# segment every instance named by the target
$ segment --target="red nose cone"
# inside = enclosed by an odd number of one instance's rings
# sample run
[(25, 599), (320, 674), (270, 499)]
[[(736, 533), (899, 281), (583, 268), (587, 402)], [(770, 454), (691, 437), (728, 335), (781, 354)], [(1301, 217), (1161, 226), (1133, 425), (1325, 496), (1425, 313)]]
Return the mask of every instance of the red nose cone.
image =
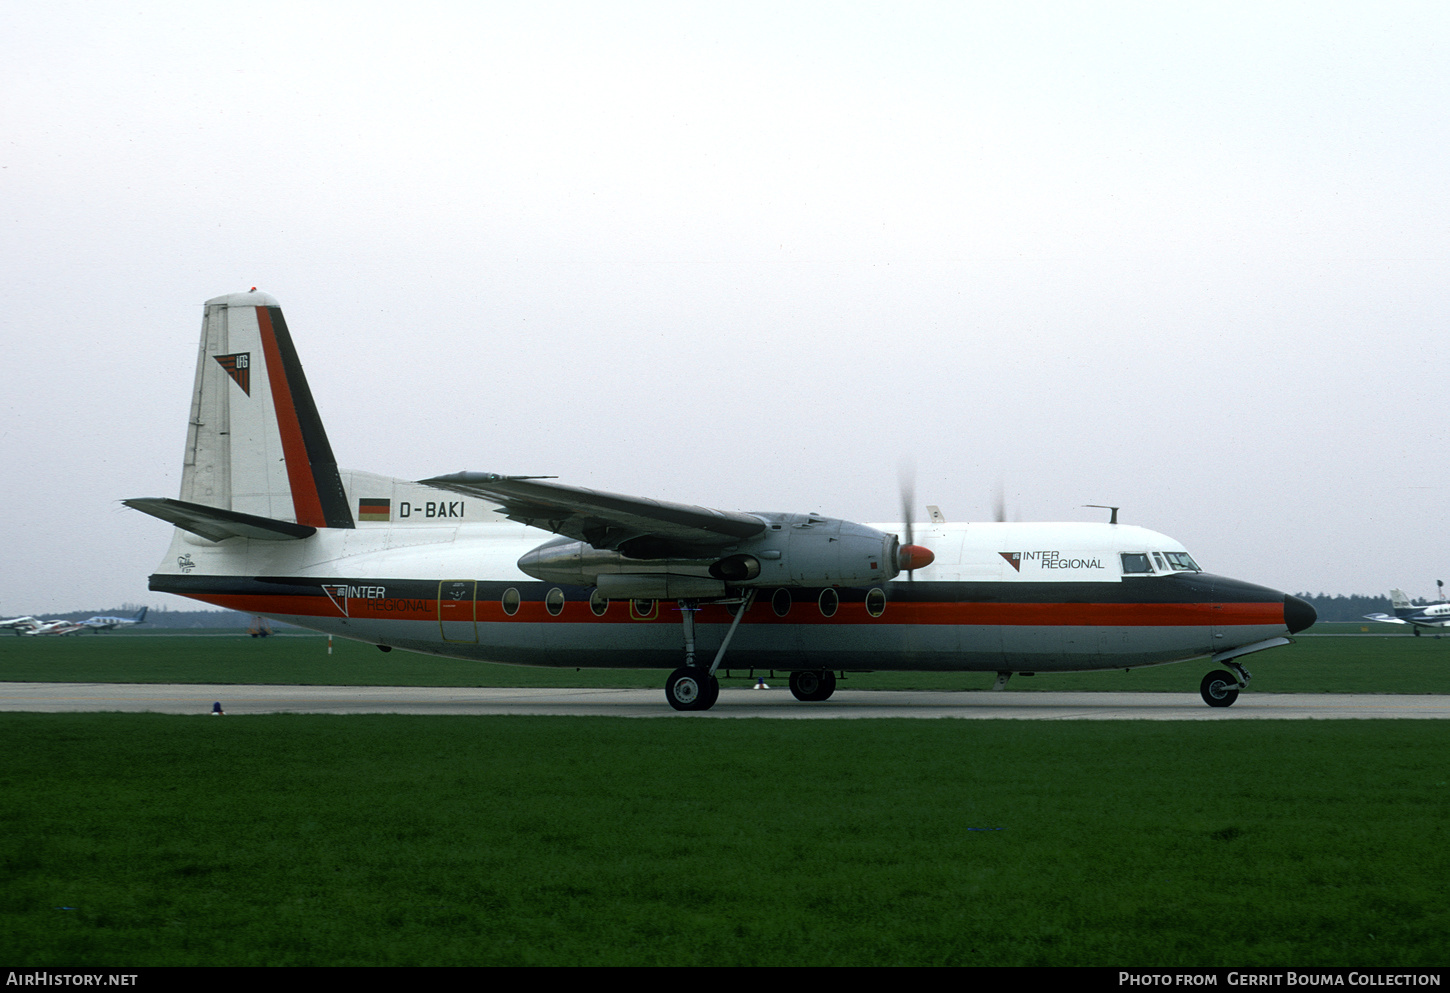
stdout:
[(921, 545), (903, 545), (899, 550), (899, 569), (910, 571), (923, 568), (931, 564), (934, 560), (934, 553)]

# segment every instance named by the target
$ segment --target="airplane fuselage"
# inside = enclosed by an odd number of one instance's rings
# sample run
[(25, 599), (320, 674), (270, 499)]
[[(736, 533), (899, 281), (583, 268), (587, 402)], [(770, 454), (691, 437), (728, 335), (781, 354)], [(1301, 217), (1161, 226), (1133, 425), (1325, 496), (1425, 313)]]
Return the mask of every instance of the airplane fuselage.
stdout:
[[(918, 539), (934, 548), (936, 563), (916, 576), (869, 586), (807, 588), (761, 585), (729, 648), (728, 668), (1046, 672), (1139, 667), (1214, 655), (1292, 633), (1296, 619), (1284, 593), (1188, 569), (1154, 568), (1151, 553), (1185, 555), (1182, 545), (1147, 529), (1108, 524), (939, 524), (918, 528)], [(150, 587), (343, 637), (440, 656), (538, 666), (670, 668), (679, 664), (682, 647), (681, 603), (674, 600), (601, 600), (592, 587), (539, 582), (518, 569), (518, 560), (552, 536), (513, 522), (431, 523), (321, 529), (306, 541), (281, 543), (234, 538), (219, 543), (178, 532), (166, 572), (153, 575)], [(733, 606), (704, 602), (695, 609), (697, 650), (715, 652), (730, 625)], [(1149, 573), (1124, 574), (1123, 554), (1149, 560)], [(487, 509), (444, 500), (459, 514), (489, 515)]]

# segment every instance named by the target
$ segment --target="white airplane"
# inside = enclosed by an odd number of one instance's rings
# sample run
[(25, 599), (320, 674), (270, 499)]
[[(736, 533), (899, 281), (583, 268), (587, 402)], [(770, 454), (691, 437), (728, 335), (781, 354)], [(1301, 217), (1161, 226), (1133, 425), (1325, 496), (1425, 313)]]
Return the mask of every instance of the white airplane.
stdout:
[(22, 631), (21, 633), (27, 636), (43, 636), (73, 634), (85, 630), (82, 624), (62, 619), (39, 621)]
[(143, 606), (134, 617), (100, 616), (100, 615), (78, 622), (85, 629), (100, 632), (142, 624), (146, 615), (148, 608)]
[(1317, 618), (1311, 604), (1279, 591), (1204, 573), (1180, 543), (1148, 529), (1113, 523), (955, 523), (862, 525), (813, 513), (729, 512), (577, 488), (534, 477), (463, 471), (416, 482), (338, 468), (280, 308), (272, 297), (255, 291), (218, 297), (206, 303), (179, 499), (141, 498), (123, 502), (177, 526), (166, 558), (150, 578), (150, 588), (376, 645), (444, 656), (531, 666), (670, 668), (665, 697), (676, 710), (704, 710), (716, 703), (721, 670), (786, 671), (795, 697), (816, 702), (832, 695), (838, 672), (896, 670), (997, 672), (999, 690), (1012, 674), (1124, 669), (1207, 657), (1216, 666), (1199, 687), (1209, 706), (1230, 706), (1251, 677), (1240, 661), (1247, 654), (1282, 645)]
[(1402, 590), (1395, 589), (1391, 590), (1392, 615), (1381, 613), (1365, 615), (1366, 619), (1383, 623), (1410, 625), (1415, 636), (1419, 636), (1422, 628), (1437, 631), (1450, 627), (1450, 603), (1444, 599), (1443, 581), (1437, 580), (1440, 596), (1439, 600), (1431, 604), (1414, 605)]
[(0, 630), (12, 630), (18, 636), (39, 623), (38, 619), (30, 615), (0, 620)]

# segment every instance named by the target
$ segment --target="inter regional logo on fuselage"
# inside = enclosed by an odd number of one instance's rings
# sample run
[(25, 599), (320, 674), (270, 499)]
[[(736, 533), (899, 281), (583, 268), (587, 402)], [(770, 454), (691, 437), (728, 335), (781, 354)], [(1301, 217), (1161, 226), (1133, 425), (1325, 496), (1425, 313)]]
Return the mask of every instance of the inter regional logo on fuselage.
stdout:
[(386, 598), (386, 587), (380, 586), (356, 586), (345, 584), (320, 584), (322, 589), (344, 617), (350, 617), (348, 607), (349, 599), (353, 598), (374, 600)]
[(1023, 562), (1035, 562), (1039, 569), (1069, 569), (1073, 570), (1086, 569), (1105, 569), (1101, 558), (1076, 555), (1055, 550), (1041, 550), (1037, 551), (998, 552), (1016, 571), (1021, 572)]

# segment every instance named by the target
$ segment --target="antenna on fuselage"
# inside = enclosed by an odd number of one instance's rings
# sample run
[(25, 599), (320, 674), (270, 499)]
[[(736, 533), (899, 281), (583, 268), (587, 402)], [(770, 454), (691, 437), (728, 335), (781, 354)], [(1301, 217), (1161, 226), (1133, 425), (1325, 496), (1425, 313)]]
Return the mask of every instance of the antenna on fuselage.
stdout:
[(1095, 505), (1091, 504), (1082, 506), (1103, 509), (1109, 509), (1111, 512), (1109, 523), (1115, 525), (1118, 523), (1118, 513), (1119, 507), (1115, 506), (1101, 505)]

